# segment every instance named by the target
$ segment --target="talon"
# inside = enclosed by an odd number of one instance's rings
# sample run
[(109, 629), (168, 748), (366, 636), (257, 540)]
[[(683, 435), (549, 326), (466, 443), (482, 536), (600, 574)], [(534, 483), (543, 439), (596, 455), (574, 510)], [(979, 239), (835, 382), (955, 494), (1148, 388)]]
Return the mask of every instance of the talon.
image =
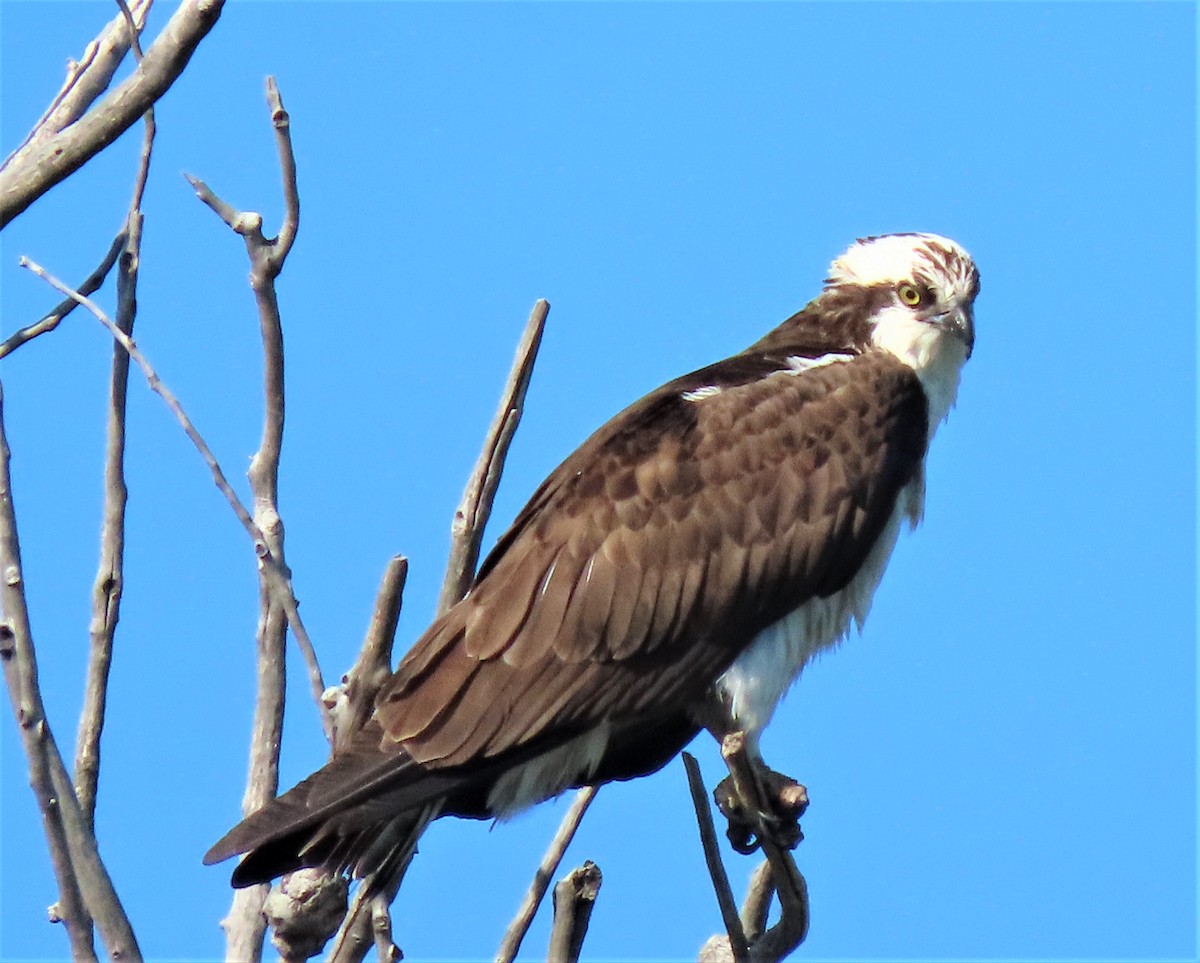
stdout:
[(756, 772), (763, 796), (761, 800), (744, 800), (738, 793), (732, 777), (727, 777), (720, 782), (712, 794), (719, 811), (728, 819), (727, 837), (734, 850), (744, 855), (757, 851), (761, 845), (761, 837), (769, 838), (782, 848), (793, 850), (804, 837), (798, 821), (808, 807), (807, 788), (790, 777), (758, 764)]

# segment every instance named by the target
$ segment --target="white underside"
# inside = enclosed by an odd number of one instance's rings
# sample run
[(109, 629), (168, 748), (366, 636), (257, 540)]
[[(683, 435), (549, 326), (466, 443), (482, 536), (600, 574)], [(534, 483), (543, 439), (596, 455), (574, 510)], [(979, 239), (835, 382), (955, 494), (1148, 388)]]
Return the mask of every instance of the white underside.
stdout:
[[(810, 660), (846, 637), (853, 623), (861, 630), (906, 516), (915, 527), (922, 514), (924, 497), (924, 461), (910, 483), (900, 492), (891, 515), (858, 573), (844, 589), (826, 598), (814, 598), (761, 632), (715, 683), (715, 691), (737, 726), (746, 732), (753, 744), (774, 714), (776, 706)], [(873, 342), (913, 368), (925, 388), (929, 410), (929, 440), (954, 403), (966, 350), (962, 342), (948, 337), (940, 328), (913, 320), (909, 311), (884, 309), (873, 331)], [(559, 747), (502, 775), (488, 795), (488, 805), (501, 820), (586, 780), (596, 771), (606, 751), (611, 732), (610, 724), (601, 724)], [(779, 374), (799, 376), (811, 368), (851, 361), (850, 355), (830, 354), (816, 359), (793, 357)], [(706, 386), (682, 394), (686, 401), (700, 403), (721, 393), (721, 387)]]
[[(825, 598), (814, 598), (760, 633), (715, 684), (715, 692), (736, 725), (745, 731), (753, 743), (769, 722), (780, 700), (815, 655), (837, 644), (847, 635), (853, 622), (861, 630), (906, 516), (914, 527), (922, 517), (924, 497), (924, 459), (913, 479), (899, 494), (893, 512), (859, 571), (844, 589)], [(953, 406), (966, 353), (965, 345), (940, 327), (917, 320), (911, 312), (897, 307), (882, 310), (871, 333), (873, 342), (913, 368), (927, 395), (929, 422), (928, 442)], [(841, 358), (827, 356), (826, 364)]]
[(753, 742), (770, 721), (780, 700), (805, 667), (818, 653), (835, 645), (846, 637), (853, 623), (861, 630), (871, 606), (872, 600), (896, 543), (903, 517), (919, 517), (919, 505), (912, 502), (920, 496), (918, 479), (902, 491), (893, 513), (859, 571), (845, 588), (825, 598), (813, 598), (777, 622), (761, 631), (716, 683), (716, 693), (737, 727), (744, 730)]

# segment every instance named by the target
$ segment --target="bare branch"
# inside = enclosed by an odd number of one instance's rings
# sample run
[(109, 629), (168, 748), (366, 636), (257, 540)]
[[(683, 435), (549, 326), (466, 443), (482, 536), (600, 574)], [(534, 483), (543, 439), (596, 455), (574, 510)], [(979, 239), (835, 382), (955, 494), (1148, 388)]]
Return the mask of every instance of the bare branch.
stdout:
[(127, 335), (89, 298), (69, 288), (39, 265), (23, 256), (19, 263), (53, 287), (85, 308), (105, 326), (122, 347), (143, 371), (151, 390), (161, 396), (209, 467), (215, 482), (226, 498), (245, 529), (257, 545), (263, 546), (257, 552), (263, 557), (267, 552), (262, 534), (232, 488), (210, 449), (180, 404), (176, 396), (166, 386), (132, 339)]
[[(129, 355), (120, 345), (114, 344), (108, 410), (103, 514), (99, 565), (93, 589), (93, 614), (90, 629), (90, 649), (85, 690), (76, 743), (74, 785), (84, 819), (93, 830), (100, 762), (100, 742), (106, 713), (108, 680), (123, 585), (125, 510), (128, 494), (124, 478), (125, 427), (129, 366)], [(143, 218), (141, 203), (147, 181), (156, 128), (152, 107), (145, 115), (145, 133), (130, 206), (122, 236), (126, 238), (117, 279), (117, 327), (131, 336), (135, 319)], [(127, 29), (128, 41), (139, 63), (143, 57), (137, 35), (140, 27), (125, 0), (118, 0)]]
[[(75, 298), (67, 297), (50, 312), (36, 322), (17, 331), (0, 345), (0, 358), (4, 357), (22, 345), (44, 333), (54, 330), (65, 317), (79, 305)], [(76, 290), (85, 296), (89, 296), (99, 290), (111, 269), (126, 246), (128, 236), (124, 228), (116, 237), (101, 263)]]
[(399, 555), (393, 557), (386, 567), (377, 597), (372, 618), (356, 661), (343, 677), (342, 684), (326, 690), (324, 700), (334, 720), (334, 753), (345, 747), (372, 715), (376, 695), (391, 674), (391, 657), (408, 569), (408, 559)]
[(22, 143), (0, 166), (0, 170), (20, 163), (31, 148), (75, 122), (108, 86), (130, 47), (132, 25), (134, 38), (142, 31), (153, 0), (133, 0), (132, 6), (124, 5), (121, 13), (108, 23), (98, 37), (89, 43), (79, 61), (70, 61), (64, 85)]
[(705, 860), (717, 899), (725, 928), (729, 938), (732, 957), (738, 963), (746, 963), (749, 957), (748, 942), (722, 861), (710, 807), (698, 763), (690, 753), (682, 754), (697, 821)]
[(0, 227), (5, 226), (53, 186), (64, 179), (124, 133), (178, 78), (198, 45), (216, 23), (225, 0), (184, 0), (150, 48), (134, 73), (73, 124), (34, 144), (18, 158), (13, 158), (0, 172)]
[(0, 627), (0, 657), (30, 770), (30, 784), (38, 803), (60, 897), (51, 913), (65, 925), (73, 955), (86, 960), (96, 960), (91, 938), (90, 918), (86, 913), (72, 863), (61, 812), (51, 779), (46, 740), (48, 729), (41, 700), (35, 653), (26, 602), (9, 468), (10, 452), (3, 423), (3, 393), (0, 385), (0, 563), (4, 575), (0, 589), (4, 620)]
[(283, 332), (274, 280), (281, 270), (298, 228), (299, 210), (295, 163), (290, 138), (290, 117), (284, 109), (274, 78), (267, 78), (267, 96), (280, 155), (286, 210), (284, 227), (276, 239), (267, 239), (262, 232), (263, 219), (259, 213), (239, 211), (215, 195), (203, 181), (185, 174), (200, 200), (212, 209), (235, 232), (243, 237), (251, 265), (250, 279), (257, 303), (264, 350), (264, 421), (262, 439), (248, 472), (255, 503), (254, 519), (286, 585), (286, 592), (262, 570), (271, 600), (285, 610), (305, 663), (313, 696), (319, 711), (326, 738), (332, 742), (332, 719), (324, 698), (326, 688), (316, 651), (298, 613), (284, 556), (284, 526), (278, 510), (278, 478), (285, 414)]
[(576, 795), (536, 872), (530, 888), (515, 917), (505, 933), (495, 957), (495, 963), (512, 963), (543, 899), (551, 881), (583, 817), (598, 791), (597, 787), (589, 786), (579, 790)]
[(0, 627), (0, 658), (30, 766), (31, 783), (40, 806), (60, 895), (53, 912), (67, 927), (74, 957), (84, 960), (96, 960), (91, 940), (88, 913), (94, 918), (112, 958), (135, 962), (141, 959), (135, 937), (98, 854), (95, 839), (84, 820), (44, 712), (38, 682), (36, 658), (24, 592), (24, 583), (9, 470), (9, 450), (3, 427), (3, 392), (0, 386), (0, 572), (0, 594), (5, 620)]
[(391, 920), (389, 908), (392, 898), (381, 893), (372, 898), (370, 905), (371, 909), (370, 920), (379, 963), (399, 963), (403, 958), (403, 954), (398, 946), (393, 942)]
[(503, 393), (500, 405), (487, 434), (482, 451), (470, 477), (452, 525), (452, 541), (448, 565), (438, 604), (439, 615), (465, 596), (475, 576), (482, 539), (509, 446), (521, 418), (524, 401), (549, 309), (548, 301), (537, 300), (517, 349), (516, 357)]
[(764, 860), (752, 873), (746, 896), (742, 905), (740, 916), (747, 940), (752, 943), (759, 940), (767, 928), (768, 917), (772, 900), (776, 892), (769, 861)]
[(554, 915), (547, 956), (550, 963), (577, 963), (595, 902), (602, 883), (602, 875), (598, 866), (589, 860), (566, 875), (555, 887), (552, 894)]
[[(264, 355), (264, 415), (261, 442), (247, 472), (254, 500), (254, 522), (265, 539), (265, 548), (275, 564), (260, 569), (261, 592), (258, 634), (258, 686), (251, 744), (251, 767), (242, 811), (247, 815), (263, 806), (277, 794), (285, 689), (286, 630), (290, 622), (307, 669), (311, 688), (327, 740), (333, 742), (333, 720), (316, 651), (299, 617), (284, 553), (285, 530), (278, 506), (278, 484), (285, 418), (284, 339), (275, 283), (298, 230), (299, 208), (295, 161), (290, 138), (290, 121), (273, 78), (267, 78), (266, 93), (280, 157), (286, 210), (285, 222), (279, 236), (271, 241), (263, 235), (261, 214), (240, 212), (216, 196), (201, 180), (187, 176), (198, 196), (243, 238), (251, 265), (250, 280), (257, 304)], [(256, 887), (235, 894), (233, 908), (224, 922), (230, 958), (258, 960), (266, 921), (256, 912), (266, 895), (265, 887)]]

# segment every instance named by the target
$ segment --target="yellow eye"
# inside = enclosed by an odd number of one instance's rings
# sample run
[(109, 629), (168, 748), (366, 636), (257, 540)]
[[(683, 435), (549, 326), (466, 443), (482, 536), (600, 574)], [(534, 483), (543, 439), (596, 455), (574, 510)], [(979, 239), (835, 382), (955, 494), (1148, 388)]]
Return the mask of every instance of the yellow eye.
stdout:
[(921, 303), (922, 297), (921, 293), (914, 285), (903, 283), (898, 286), (897, 291), (899, 297), (903, 303), (909, 306), (915, 306)]

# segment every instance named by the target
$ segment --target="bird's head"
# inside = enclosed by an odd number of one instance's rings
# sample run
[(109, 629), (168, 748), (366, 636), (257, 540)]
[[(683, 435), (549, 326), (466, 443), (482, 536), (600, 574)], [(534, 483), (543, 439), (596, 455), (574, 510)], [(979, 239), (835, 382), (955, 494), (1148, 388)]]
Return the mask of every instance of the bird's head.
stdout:
[(886, 350), (911, 367), (924, 384), (929, 399), (931, 426), (939, 423), (953, 406), (962, 366), (972, 353), (975, 338), (974, 301), (979, 290), (979, 273), (970, 255), (953, 240), (933, 234), (908, 233), (878, 236), (860, 239), (832, 263), (826, 289), (830, 294), (849, 287), (869, 291), (870, 312), (866, 320), (869, 340), (876, 348)]
[(831, 264), (828, 287), (847, 285), (874, 289), (880, 292), (879, 309), (872, 314), (872, 342), (896, 354), (919, 371), (931, 364), (949, 361), (956, 355), (959, 366), (971, 355), (975, 337), (973, 304), (979, 289), (979, 273), (970, 255), (953, 240), (933, 234), (908, 233), (861, 238)]

